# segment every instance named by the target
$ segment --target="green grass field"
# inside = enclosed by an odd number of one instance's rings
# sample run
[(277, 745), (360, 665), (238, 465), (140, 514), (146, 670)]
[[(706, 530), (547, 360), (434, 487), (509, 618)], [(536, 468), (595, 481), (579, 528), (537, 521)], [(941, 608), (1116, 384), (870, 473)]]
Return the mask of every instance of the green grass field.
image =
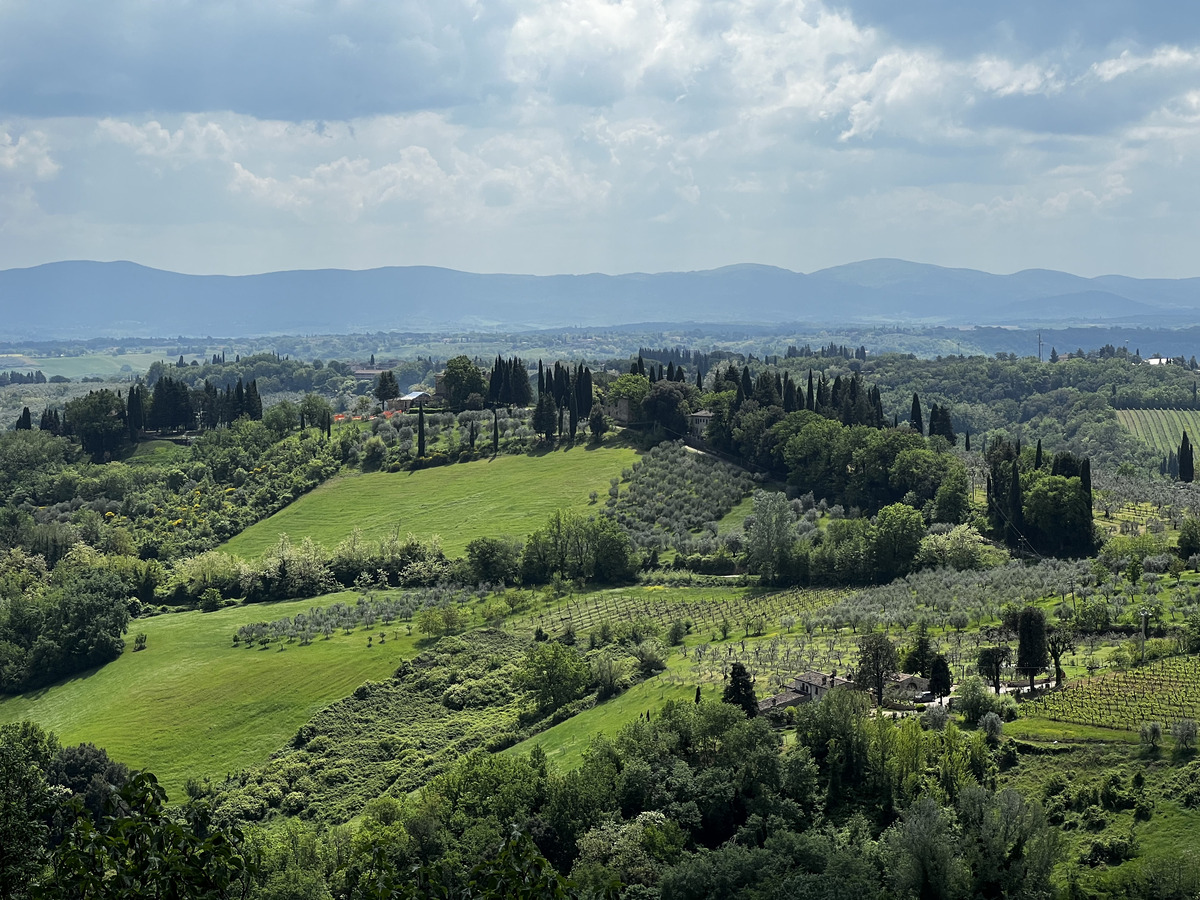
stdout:
[(1200, 410), (1158, 409), (1147, 410), (1117, 410), (1116, 413), (1121, 426), (1162, 455), (1178, 451), (1184, 430), (1189, 433), (1189, 439), (1194, 442), (1200, 434)]
[(588, 498), (593, 489), (606, 498), (610, 480), (635, 461), (637, 451), (624, 447), (604, 446), (592, 449), (580, 446), (536, 456), (507, 456), (410, 472), (351, 475), (332, 480), (230, 540), (223, 549), (247, 559), (257, 558), (285, 533), (295, 541), (307, 536), (330, 549), (357, 527), (368, 537), (378, 539), (398, 530), (401, 536), (410, 532), (422, 538), (438, 535), (447, 554), (459, 555), (475, 537), (503, 535), (525, 536), (540, 527), (557, 508), (571, 508), (583, 512), (600, 510), (602, 502), (591, 505)]
[[(613, 738), (623, 726), (648, 712), (654, 716), (668, 700), (690, 701), (694, 699), (695, 686), (668, 681), (660, 675), (638, 684), (621, 694), (509, 748), (505, 753), (520, 756), (529, 754), (535, 746), (541, 746), (550, 762), (560, 771), (569, 771), (578, 767), (582, 762), (584, 752), (598, 733)], [(705, 700), (720, 700), (722, 689), (719, 684), (704, 684), (702, 694)]]
[[(228, 608), (212, 613), (187, 612), (132, 621), (124, 655), (99, 670), (38, 691), (0, 700), (0, 723), (30, 719), (55, 732), (64, 744), (90, 742), (107, 749), (111, 756), (131, 766), (153, 770), (173, 799), (181, 799), (187, 777), (217, 776), (260, 763), (285, 744), (303, 723), (321, 708), (352, 693), (363, 681), (386, 679), (404, 657), (413, 656), (416, 637), (401, 636), (367, 649), (365, 631), (318, 640), (308, 647), (289, 645), (285, 651), (235, 648), (230, 639), (239, 624), (280, 618), (338, 601), (353, 603), (358, 595), (345, 592), (316, 599)], [(132, 652), (133, 636), (140, 631), (147, 635), (147, 650)]]
[(51, 357), (25, 357), (24, 368), (40, 370), (48, 377), (59, 375), (73, 379), (84, 377), (124, 378), (129, 375), (144, 375), (152, 363), (161, 360), (173, 362), (175, 358), (169, 357), (162, 353), (140, 353), (120, 354), (110, 353), (89, 353), (77, 356)]
[(139, 442), (124, 462), (132, 466), (157, 466), (186, 461), (189, 457), (189, 448), (166, 440), (149, 440)]

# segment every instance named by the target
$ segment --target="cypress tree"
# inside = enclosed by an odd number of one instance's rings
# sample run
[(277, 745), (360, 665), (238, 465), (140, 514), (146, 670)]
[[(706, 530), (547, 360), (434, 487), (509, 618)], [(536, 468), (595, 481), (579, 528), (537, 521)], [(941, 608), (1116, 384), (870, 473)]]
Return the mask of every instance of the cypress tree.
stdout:
[(1191, 483), (1194, 479), (1194, 458), (1192, 446), (1185, 431), (1184, 430), (1178, 455), (1179, 461), (1179, 477), (1181, 481)]
[(493, 455), (498, 455), (499, 438), (498, 411), (494, 409), (493, 412)]
[(739, 707), (749, 719), (757, 715), (758, 707), (752, 681), (744, 665), (739, 662), (734, 662), (731, 668), (730, 679), (723, 692), (723, 702)]
[(542, 361), (539, 358), (538, 365), (538, 388), (537, 392), (539, 401), (545, 392), (545, 379)]
[(557, 418), (552, 398), (547, 394), (542, 394), (537, 403), (532, 420), (532, 424), (535, 431), (544, 438), (547, 443), (552, 443), (554, 438), (555, 423)]
[(569, 369), (556, 362), (554, 373), (554, 397), (556, 405), (561, 409), (565, 408), (568, 403), (568, 397), (571, 390)]
[(794, 382), (791, 380), (790, 376), (785, 375), (783, 386), (783, 408), (785, 413), (790, 413), (798, 410), (797, 394)]
[(968, 452), (971, 452), (970, 434), (968, 430), (965, 434), (965, 450)]
[(808, 378), (807, 391), (805, 401), (805, 409), (812, 411), (815, 409), (815, 401), (813, 375), (811, 368), (808, 373)]
[(703, 390), (703, 376), (700, 370), (697, 368), (696, 379), (696, 386), (698, 390)]
[(245, 401), (245, 406), (246, 412), (253, 421), (261, 421), (263, 413), (263, 409), (261, 399), (257, 389), (256, 379), (250, 381), (246, 388)]
[(1043, 466), (1043, 452), (1041, 439), (1039, 437), (1036, 447), (1034, 468), (1040, 470)]
[(1011, 465), (1011, 475), (1008, 502), (1008, 542), (1010, 546), (1019, 547), (1024, 530), (1023, 509), (1023, 499), (1018, 462), (1014, 459)]
[(669, 361), (665, 376), (665, 380), (669, 382), (675, 382), (675, 369), (673, 361)]
[(424, 415), (423, 403), (418, 405), (418, 457), (423, 458), (426, 454), (425, 416)]
[(910, 423), (912, 428), (919, 434), (924, 434), (924, 426), (921, 407), (918, 395), (914, 391), (912, 402), (910, 417)]
[(743, 397), (748, 398), (752, 396), (753, 392), (753, 385), (749, 366), (747, 365), (742, 371), (740, 383)]
[(1045, 613), (1036, 606), (1028, 605), (1021, 610), (1017, 620), (1018, 646), (1016, 669), (1028, 675), (1031, 697), (1034, 689), (1034, 681), (1036, 673), (1046, 668), (1049, 662), (1046, 639)]
[(23, 408), (23, 409), (16, 423), (16, 430), (32, 430), (32, 421), (31, 412), (27, 406)]

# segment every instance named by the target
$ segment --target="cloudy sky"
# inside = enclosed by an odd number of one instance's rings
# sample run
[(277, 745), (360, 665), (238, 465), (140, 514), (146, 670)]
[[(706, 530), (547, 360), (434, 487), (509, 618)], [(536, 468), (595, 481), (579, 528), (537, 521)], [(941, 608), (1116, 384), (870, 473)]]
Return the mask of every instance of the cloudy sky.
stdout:
[(125, 259), (184, 272), (244, 273), (296, 268), (431, 264), (468, 270), (540, 273), (689, 270), (750, 261), (807, 271), (880, 255), (1001, 272), (1044, 266), (1085, 275), (1200, 276), (1200, 6), (1148, 0), (1018, 0), (989, 4), (963, 0), (452, 0), (107, 0), (0, 0), (0, 269), (63, 259)]

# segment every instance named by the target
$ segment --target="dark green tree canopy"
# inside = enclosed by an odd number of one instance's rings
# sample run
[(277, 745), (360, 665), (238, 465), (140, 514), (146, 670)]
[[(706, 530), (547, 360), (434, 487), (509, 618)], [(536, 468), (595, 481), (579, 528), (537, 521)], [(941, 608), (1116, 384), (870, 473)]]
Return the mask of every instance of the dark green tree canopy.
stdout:
[(743, 664), (735, 661), (730, 668), (729, 680), (724, 689), (722, 698), (724, 702), (739, 707), (749, 719), (755, 717), (758, 711), (758, 703), (751, 677)]
[(874, 632), (859, 638), (858, 661), (855, 673), (855, 682), (858, 687), (874, 694), (877, 705), (882, 706), (884, 689), (888, 681), (898, 668), (898, 656), (895, 646), (884, 633)]

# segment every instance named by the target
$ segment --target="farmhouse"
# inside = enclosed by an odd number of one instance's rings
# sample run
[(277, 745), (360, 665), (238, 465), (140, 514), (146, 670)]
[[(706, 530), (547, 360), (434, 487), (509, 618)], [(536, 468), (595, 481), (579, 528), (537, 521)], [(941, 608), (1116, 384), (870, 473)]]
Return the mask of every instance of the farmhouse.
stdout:
[(707, 428), (711, 422), (714, 414), (710, 410), (703, 409), (689, 414), (689, 431), (692, 436), (699, 439), (703, 439)]
[(432, 395), (424, 391), (413, 391), (401, 397), (388, 401), (387, 408), (390, 410), (406, 412), (410, 410), (413, 406), (422, 406), (432, 400)]
[(829, 675), (814, 671), (809, 671), (795, 677), (781, 692), (765, 699), (759, 703), (759, 711), (763, 712), (773, 709), (781, 709), (807, 702), (819, 700), (835, 687), (852, 687), (852, 682), (833, 673)]

